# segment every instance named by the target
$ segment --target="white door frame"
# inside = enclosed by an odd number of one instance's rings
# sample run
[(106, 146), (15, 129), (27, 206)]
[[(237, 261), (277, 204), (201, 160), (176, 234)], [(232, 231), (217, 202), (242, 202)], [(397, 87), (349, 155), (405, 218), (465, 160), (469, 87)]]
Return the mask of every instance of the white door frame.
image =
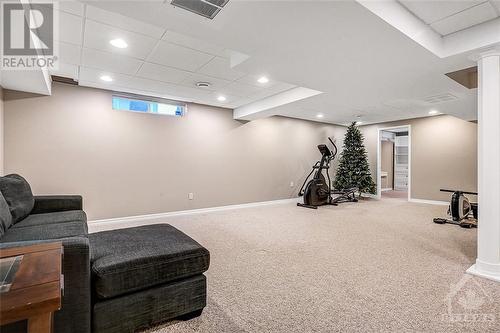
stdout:
[(411, 146), (411, 127), (410, 123), (405, 125), (395, 126), (390, 127), (378, 128), (377, 137), (377, 192), (376, 194), (378, 199), (381, 199), (381, 157), (381, 131), (392, 130), (402, 128), (408, 128), (408, 201), (411, 201), (411, 152), (412, 151)]

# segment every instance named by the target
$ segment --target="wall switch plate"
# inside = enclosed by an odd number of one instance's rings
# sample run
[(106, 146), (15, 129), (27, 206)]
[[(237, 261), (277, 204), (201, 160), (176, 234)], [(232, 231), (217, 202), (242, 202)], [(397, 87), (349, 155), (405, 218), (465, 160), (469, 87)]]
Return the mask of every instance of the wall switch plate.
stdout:
[(294, 183), (292, 180), (290, 183), (290, 187), (294, 187)]
[(188, 198), (189, 200), (193, 200), (194, 198), (194, 193), (188, 193)]

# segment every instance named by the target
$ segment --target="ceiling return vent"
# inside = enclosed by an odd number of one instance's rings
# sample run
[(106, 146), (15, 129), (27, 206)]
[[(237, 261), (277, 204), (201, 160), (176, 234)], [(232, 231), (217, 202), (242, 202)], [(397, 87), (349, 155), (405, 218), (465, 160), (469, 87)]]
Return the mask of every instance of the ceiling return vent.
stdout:
[(213, 19), (221, 10), (228, 2), (230, 0), (172, 0), (171, 4), (202, 16), (211, 19)]
[(424, 99), (425, 102), (431, 104), (435, 104), (447, 102), (456, 100), (459, 98), (458, 97), (450, 93), (444, 93), (442, 94), (430, 96)]

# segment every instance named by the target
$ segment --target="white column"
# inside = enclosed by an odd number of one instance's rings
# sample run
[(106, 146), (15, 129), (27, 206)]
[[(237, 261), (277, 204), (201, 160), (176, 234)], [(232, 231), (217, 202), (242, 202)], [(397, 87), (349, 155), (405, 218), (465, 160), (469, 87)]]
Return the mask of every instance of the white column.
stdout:
[(500, 50), (493, 50), (480, 54), (478, 62), (478, 195), (479, 210), (478, 231), (478, 250), (476, 262), (467, 272), (476, 275), (498, 281), (500, 282)]

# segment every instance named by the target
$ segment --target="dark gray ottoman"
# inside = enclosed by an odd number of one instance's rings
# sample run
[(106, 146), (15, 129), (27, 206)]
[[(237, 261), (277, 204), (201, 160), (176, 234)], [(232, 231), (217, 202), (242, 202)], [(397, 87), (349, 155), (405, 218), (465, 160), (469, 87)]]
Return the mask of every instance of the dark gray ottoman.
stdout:
[(206, 279), (203, 274), (209, 267), (209, 251), (180, 231), (167, 224), (158, 224), (89, 234), (91, 262), (93, 298), (93, 318), (92, 322), (93, 332), (133, 332), (138, 329), (181, 316), (187, 317), (200, 314), (206, 303)]

